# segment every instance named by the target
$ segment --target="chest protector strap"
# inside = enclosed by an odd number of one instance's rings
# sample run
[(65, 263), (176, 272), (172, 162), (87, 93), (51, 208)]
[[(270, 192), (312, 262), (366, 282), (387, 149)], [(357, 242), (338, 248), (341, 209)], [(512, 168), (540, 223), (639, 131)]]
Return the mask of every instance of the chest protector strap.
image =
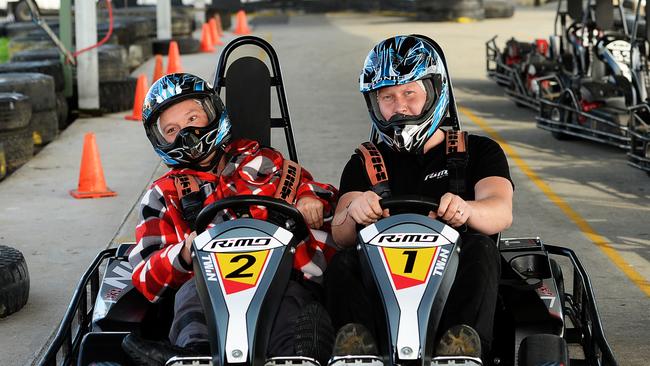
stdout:
[(288, 159), (285, 159), (283, 163), (282, 174), (275, 193), (274, 197), (285, 201), (289, 204), (293, 205), (295, 200), (301, 177), (302, 168), (299, 164)]
[(445, 150), (447, 163), (447, 167), (449, 175), (449, 191), (454, 194), (461, 196), (466, 192), (466, 169), (468, 160), (467, 141), (467, 137), (468, 133), (466, 131), (450, 130), (445, 130), (445, 136), (446, 146)]
[(181, 209), (184, 220), (188, 223), (189, 227), (193, 231), (196, 218), (203, 207), (203, 203), (206, 197), (201, 190), (201, 182), (197, 177), (190, 175), (173, 175), (175, 185), (181, 205)]
[(388, 178), (388, 173), (382, 156), (380, 152), (372, 142), (363, 142), (354, 152), (361, 158), (371, 185), (371, 190), (381, 197), (386, 198), (391, 195)]

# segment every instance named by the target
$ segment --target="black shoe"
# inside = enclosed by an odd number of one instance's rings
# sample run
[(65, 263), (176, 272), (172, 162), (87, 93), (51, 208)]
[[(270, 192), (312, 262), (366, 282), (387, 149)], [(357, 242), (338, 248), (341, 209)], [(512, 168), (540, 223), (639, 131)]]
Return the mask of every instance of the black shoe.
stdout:
[(463, 356), (479, 358), (481, 357), (481, 347), (480, 338), (477, 332), (473, 328), (466, 325), (456, 325), (446, 331), (441, 338), (436, 348), (436, 356)]
[(372, 336), (366, 327), (358, 323), (349, 323), (340, 328), (337, 334), (333, 350), (333, 356), (360, 355), (378, 355), (378, 352), (376, 344)]
[(132, 333), (126, 336), (122, 343), (122, 348), (127, 354), (137, 365), (154, 366), (164, 366), (167, 361), (173, 357), (177, 356), (182, 357), (191, 357), (196, 356), (209, 355), (209, 345), (207, 342), (193, 343), (185, 347), (172, 346), (169, 342), (146, 340)]
[(317, 302), (312, 302), (304, 306), (297, 318), (295, 327), (294, 340), (294, 350), (296, 355), (314, 358), (322, 365), (326, 365), (331, 355), (335, 336), (333, 327), (329, 315), (323, 306)]

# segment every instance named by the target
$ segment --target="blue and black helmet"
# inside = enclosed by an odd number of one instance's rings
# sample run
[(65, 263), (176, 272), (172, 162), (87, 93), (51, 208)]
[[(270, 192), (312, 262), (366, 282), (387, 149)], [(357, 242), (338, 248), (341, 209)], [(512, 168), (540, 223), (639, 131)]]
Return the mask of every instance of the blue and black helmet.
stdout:
[[(194, 75), (186, 73), (177, 73), (163, 76), (152, 85), (147, 94), (143, 103), (142, 118), (146, 133), (155, 150), (162, 158), (165, 164), (173, 168), (191, 168), (199, 170), (208, 170), (213, 168), (221, 156), (230, 138), (231, 123), (221, 100), (212, 87), (204, 80)], [(188, 99), (193, 99), (201, 106), (208, 116), (208, 124), (204, 127), (187, 127), (180, 130), (172, 142), (167, 141), (159, 125), (161, 113), (170, 106)], [(212, 153), (214, 157), (208, 166), (202, 166), (198, 164), (209, 158)]]
[[(367, 55), (360, 78), (360, 91), (364, 94), (374, 129), (382, 141), (395, 150), (421, 153), (426, 142), (440, 126), (448, 111), (450, 97), (448, 77), (443, 60), (432, 43), (427, 37), (416, 35), (391, 37), (378, 43)], [(426, 100), (420, 114), (416, 115), (395, 114), (387, 118), (382, 115), (378, 100), (378, 92), (381, 88), (408, 84), (414, 82), (426, 92)]]

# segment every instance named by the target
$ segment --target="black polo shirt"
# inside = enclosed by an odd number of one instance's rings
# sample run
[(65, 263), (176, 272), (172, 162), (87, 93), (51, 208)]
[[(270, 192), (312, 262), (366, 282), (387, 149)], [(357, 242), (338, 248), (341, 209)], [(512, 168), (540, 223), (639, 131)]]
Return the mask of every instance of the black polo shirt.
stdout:
[[(438, 201), (443, 194), (449, 191), (449, 182), (444, 141), (424, 154), (416, 154), (393, 151), (383, 143), (376, 145), (381, 153), (387, 168), (389, 183), (393, 197), (404, 195), (424, 195)], [(502, 149), (495, 141), (483, 136), (469, 135), (467, 143), (468, 161), (466, 172), (466, 193), (462, 198), (466, 200), (474, 200), (474, 187), (477, 182), (486, 177), (495, 176), (503, 177), (512, 182), (506, 157)], [(354, 191), (362, 192), (372, 189), (360, 156), (354, 154), (347, 163), (342, 174), (340, 184), (340, 195)]]

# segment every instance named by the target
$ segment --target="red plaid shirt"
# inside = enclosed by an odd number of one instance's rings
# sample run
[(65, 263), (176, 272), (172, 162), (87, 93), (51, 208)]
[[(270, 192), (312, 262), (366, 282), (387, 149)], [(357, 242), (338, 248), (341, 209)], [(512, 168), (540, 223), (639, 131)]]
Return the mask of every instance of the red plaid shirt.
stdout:
[[(226, 197), (249, 194), (273, 196), (276, 191), (282, 173), (283, 157), (279, 152), (271, 148), (262, 147), (255, 141), (239, 139), (232, 142), (227, 148), (227, 162), (220, 176), (207, 172), (202, 172), (189, 169), (173, 169), (154, 182), (143, 198), (140, 205), (140, 221), (136, 228), (136, 246), (129, 255), (129, 262), (133, 268), (132, 279), (133, 283), (149, 300), (154, 302), (160, 299), (166, 288), (176, 289), (193, 276), (192, 268), (186, 264), (180, 255), (185, 240), (191, 232), (187, 222), (183, 218), (181, 206), (174, 180), (174, 175), (191, 175), (196, 177), (204, 184), (209, 182), (214, 189), (204, 201), (203, 206)], [(309, 241), (301, 243), (297, 248), (294, 259), (294, 267), (302, 271), (306, 278), (320, 282), (326, 263), (335, 251), (328, 229), (328, 231), (312, 230)], [(317, 198), (323, 202), (325, 213), (331, 212), (338, 192), (332, 185), (315, 182), (309, 172), (303, 169), (299, 186), (296, 195), (296, 200), (306, 196)], [(259, 207), (251, 207), (251, 216), (264, 220), (267, 214), (266, 209)]]

